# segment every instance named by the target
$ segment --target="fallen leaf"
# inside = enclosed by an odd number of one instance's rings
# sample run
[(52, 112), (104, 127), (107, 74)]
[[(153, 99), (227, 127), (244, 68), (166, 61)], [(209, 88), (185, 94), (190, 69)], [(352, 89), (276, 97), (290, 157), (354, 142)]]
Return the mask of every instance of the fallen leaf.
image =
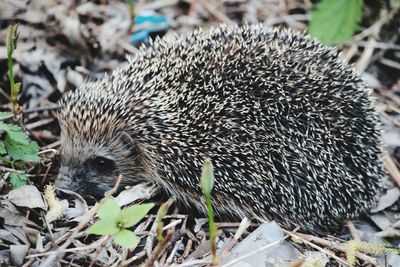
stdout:
[(0, 239), (11, 243), (14, 244), (20, 244), (19, 240), (11, 233), (9, 231), (2, 229), (0, 229)]
[(156, 191), (156, 187), (151, 185), (145, 184), (139, 184), (132, 187), (121, 192), (115, 199), (120, 207), (121, 206), (127, 205), (139, 199), (149, 199), (154, 195)]
[(14, 227), (6, 225), (4, 225), (5, 230), (9, 231), (11, 233), (20, 240), (26, 245), (29, 245), (30, 243), (25, 233), (22, 229), (21, 227)]
[(47, 207), (43, 199), (41, 194), (37, 188), (35, 186), (31, 185), (26, 185), (13, 190), (8, 193), (8, 200), (10, 201), (17, 206), (31, 208), (40, 208), (47, 211)]
[(387, 190), (385, 194), (382, 196), (380, 198), (376, 207), (370, 210), (371, 212), (375, 213), (383, 210), (391, 206), (399, 199), (400, 195), (400, 190), (396, 187), (393, 188), (388, 190)]
[[(261, 224), (257, 229), (244, 239), (231, 250), (231, 252), (221, 259), (221, 265), (228, 264), (233, 264), (229, 266), (244, 266), (247, 264), (250, 266), (287, 266), (289, 262), (299, 259), (302, 255), (294, 246), (285, 240), (282, 240), (284, 236), (282, 229), (274, 222)], [(237, 262), (236, 261), (237, 257), (245, 256), (258, 250), (260, 250), (248, 257), (246, 257)], [(280, 240), (282, 241), (268, 247), (269, 245)], [(264, 247), (266, 249), (260, 249)]]
[(74, 205), (75, 203), (74, 207), (69, 207), (68, 202), (66, 199), (61, 200), (62, 205), (65, 207), (64, 216), (69, 220), (75, 221), (79, 221), (80, 219), (79, 217), (83, 215), (88, 212), (89, 209), (86, 201), (78, 194), (70, 190), (64, 189), (56, 188), (56, 192), (61, 192), (64, 194), (71, 196), (73, 199)]
[(25, 256), (26, 256), (29, 249), (29, 246), (27, 245), (11, 245), (10, 248), (10, 261), (11, 265), (20, 266), (23, 264)]

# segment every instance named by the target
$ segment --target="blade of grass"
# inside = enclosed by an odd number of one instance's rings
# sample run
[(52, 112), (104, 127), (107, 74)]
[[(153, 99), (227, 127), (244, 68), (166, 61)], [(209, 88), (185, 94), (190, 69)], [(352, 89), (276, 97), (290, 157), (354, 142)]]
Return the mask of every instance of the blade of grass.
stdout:
[(202, 170), (202, 174), (200, 179), (201, 185), (202, 190), (205, 198), (208, 214), (209, 229), (210, 233), (210, 238), (212, 258), (212, 266), (218, 266), (218, 262), (219, 260), (216, 251), (217, 251), (216, 242), (217, 232), (217, 228), (214, 221), (213, 207), (212, 205), (211, 192), (213, 188), (214, 184), (214, 176), (213, 167), (210, 158), (205, 158), (204, 163)]
[(21, 83), (15, 83), (13, 68), (12, 56), (14, 51), (16, 47), (16, 41), (18, 37), (17, 31), (18, 29), (18, 24), (16, 25), (11, 25), (8, 27), (6, 43), (7, 49), (7, 53), (8, 61), (7, 59), (8, 70), (8, 74), (10, 82), (11, 95), (10, 97), (12, 102), (13, 110), (14, 115), (15, 115), (19, 112), (20, 108), (20, 107), (17, 101), (18, 94), (21, 86)]

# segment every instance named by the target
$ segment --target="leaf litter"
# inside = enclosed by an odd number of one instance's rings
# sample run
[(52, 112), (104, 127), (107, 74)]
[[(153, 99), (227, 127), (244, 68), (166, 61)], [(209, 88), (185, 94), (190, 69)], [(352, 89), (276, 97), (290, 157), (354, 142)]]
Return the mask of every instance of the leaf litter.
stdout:
[[(150, 214), (133, 228), (134, 232), (140, 239), (137, 247), (133, 250), (122, 249), (106, 237), (97, 237), (85, 234), (86, 228), (96, 221), (92, 203), (87, 203), (82, 196), (67, 190), (56, 190), (56, 196), (64, 208), (62, 217), (46, 222), (45, 215), (48, 211), (48, 206), (42, 194), (45, 185), (52, 181), (57, 173), (58, 157), (54, 150), (59, 147), (59, 128), (54, 118), (56, 103), (63, 93), (72, 90), (87, 81), (100, 78), (106, 73), (126, 64), (125, 56), (137, 53), (136, 44), (142, 43), (146, 45), (150, 37), (158, 36), (166, 38), (176, 33), (186, 33), (197, 27), (211, 27), (221, 22), (233, 24), (249, 21), (253, 23), (262, 22), (267, 26), (286, 26), (301, 30), (305, 30), (312, 6), (305, 1), (281, 1), (282, 5), (262, 0), (238, 1), (234, 0), (185, 2), (181, 1), (139, 1), (135, 7), (135, 21), (129, 13), (128, 4), (120, 1), (81, 1), (3, 0), (2, 5), (1, 25), (20, 23), (19, 37), (14, 56), (14, 69), (16, 80), (23, 82), (19, 101), (23, 105), (24, 121), (29, 134), (38, 142), (41, 152), (40, 164), (28, 168), (27, 176), (32, 184), (13, 189), (2, 180), (0, 207), (0, 265), (53, 266), (55, 254), (62, 256), (57, 260), (62, 265), (78, 266), (91, 264), (95, 266), (136, 266), (146, 262), (153, 254), (156, 264), (167, 266), (204, 266), (210, 261), (207, 220), (196, 217), (192, 214), (182, 214), (176, 209), (164, 218), (164, 233), (171, 231), (171, 239), (164, 250), (154, 255), (156, 228), (155, 214)], [(385, 190), (371, 213), (344, 227), (339, 237), (304, 235), (296, 232), (290, 233), (273, 223), (248, 223), (218, 222), (218, 250), (221, 256), (220, 266), (286, 266), (290, 263), (300, 266), (323, 266), (327, 263), (334, 266), (347, 261), (345, 255), (336, 244), (345, 244), (346, 240), (357, 238), (373, 243), (383, 241), (395, 247), (400, 244), (399, 183), (385, 180)], [(386, 18), (375, 21), (377, 7), (373, 4), (364, 6), (370, 13), (370, 18), (363, 18), (362, 27), (352, 42), (340, 46), (343, 60), (354, 63), (361, 75), (373, 88), (377, 101), (376, 106), (383, 123), (383, 141), (389, 156), (389, 172), (396, 182), (400, 162), (400, 80), (399, 35), (393, 32), (395, 20)], [(121, 192), (115, 199), (121, 207), (152, 198), (154, 192), (150, 187), (133, 187)], [(360, 264), (399, 266), (400, 257), (392, 251), (385, 256), (374, 257), (361, 253), (358, 257)], [(9, 111), (9, 88), (7, 76), (0, 71), (0, 111)], [(6, 27), (2, 26), (0, 30), (0, 69), (4, 71), (7, 59), (5, 45)], [(19, 174), (2, 167), (0, 162), (2, 179), (22, 179)], [(10, 141), (26, 142), (26, 136), (9, 128)], [(373, 54), (366, 54), (371, 45), (367, 41), (374, 36), (378, 36), (380, 43), (373, 45)], [(18, 158), (25, 157), (16, 148), (13, 155)], [(372, 33), (368, 27), (374, 27), (377, 31)]]

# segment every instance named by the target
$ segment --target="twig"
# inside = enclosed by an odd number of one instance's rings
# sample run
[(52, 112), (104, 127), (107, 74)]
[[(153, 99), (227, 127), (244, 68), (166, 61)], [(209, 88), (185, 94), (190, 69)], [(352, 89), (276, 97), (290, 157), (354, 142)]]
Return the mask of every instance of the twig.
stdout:
[(384, 166), (395, 182), (400, 189), (400, 172), (395, 163), (387, 151), (384, 151), (383, 154), (383, 159)]
[(243, 218), (239, 226), (237, 231), (234, 236), (234, 238), (229, 241), (229, 242), (224, 248), (220, 255), (220, 258), (223, 258), (226, 253), (229, 252), (238, 241), (241, 236), (243, 235), (244, 231), (248, 228), (250, 224), (250, 221), (247, 217)]
[(400, 9), (400, 5), (390, 10), (387, 14), (381, 15), (380, 19), (368, 28), (359, 34), (353, 37), (352, 41), (357, 42), (363, 39), (369, 35), (368, 41), (364, 50), (360, 58), (359, 62), (357, 62), (358, 67), (358, 71), (361, 72), (366, 68), (368, 64), (370, 64), (375, 61), (379, 58), (381, 58), (383, 54), (385, 49), (382, 50), (373, 56), (372, 55), (373, 50), (376, 46), (376, 39), (378, 39), (382, 26), (386, 23), (391, 20)]
[[(111, 239), (112, 237), (111, 235), (107, 235), (100, 243), (100, 245), (98, 245), (96, 244), (97, 247), (95, 253), (96, 256), (94, 257), (98, 257), (98, 256), (103, 248), (104, 248)], [(92, 259), (90, 265), (88, 266), (92, 267), (95, 261), (92, 256)]]
[(167, 230), (174, 227), (175, 226), (181, 223), (182, 221), (182, 219), (178, 219), (178, 220), (173, 221), (167, 225), (162, 228), (163, 231)]
[(154, 219), (152, 226), (149, 233), (148, 232), (148, 236), (147, 236), (144, 250), (145, 250), (148, 257), (152, 254), (152, 248), (153, 242), (157, 228), (157, 221), (158, 220)]
[(144, 250), (138, 253), (134, 256), (120, 263), (120, 266), (127, 266), (131, 264), (133, 262), (140, 259), (141, 258), (145, 256), (146, 256), (146, 252)]
[(12, 169), (14, 168), (9, 168), (1, 166), (0, 167), (1, 172), (12, 172), (24, 174), (25, 172), (20, 170)]
[(353, 57), (358, 51), (358, 48), (356, 44), (351, 44), (348, 49), (345, 47), (340, 54), (340, 59), (346, 63), (349, 63), (350, 61)]
[(176, 242), (169, 256), (166, 261), (167, 264), (170, 265), (178, 249), (180, 244), (182, 243), (183, 239), (182, 237), (181, 239)]
[(190, 267), (198, 265), (205, 265), (209, 263), (207, 259), (201, 259), (199, 260), (197, 259), (193, 260), (190, 260), (184, 263), (177, 265), (177, 267)]
[[(63, 252), (65, 253), (79, 251), (94, 249), (96, 249), (98, 246), (97, 242), (96, 244), (92, 244), (85, 246), (72, 248), (66, 249)], [(59, 251), (48, 251), (50, 252), (45, 252), (41, 253), (33, 254), (26, 256), (26, 258), (34, 258), (38, 257), (51, 255), (56, 253)], [(106, 238), (108, 237), (110, 236), (106, 236)]]
[(58, 151), (55, 149), (45, 149), (47, 150), (43, 150), (38, 153), (40, 155), (50, 152), (54, 153), (55, 155)]
[[(334, 243), (324, 239), (315, 236), (299, 233), (295, 233), (297, 234), (293, 234), (293, 237), (301, 240), (305, 243), (318, 250), (324, 253), (325, 253), (346, 266), (350, 265), (344, 260), (336, 256), (335, 254), (320, 247), (317, 245), (321, 245), (327, 247), (346, 253), (347, 249), (345, 245), (341, 244)], [(356, 252), (356, 257), (364, 261), (365, 262), (372, 264), (374, 266), (380, 266), (380, 265), (379, 261), (375, 258), (369, 256), (360, 252)], [(284, 230), (282, 230), (286, 233), (288, 233), (288, 231)]]
[(216, 18), (221, 21), (227, 24), (233, 26), (237, 24), (233, 22), (233, 21), (224, 14), (218, 10), (206, 0), (198, 0), (199, 3), (211, 14)]
[[(55, 243), (57, 244), (61, 242), (67, 238), (70, 234), (70, 233), (66, 232), (68, 233), (64, 233), (61, 237), (59, 237)], [(32, 265), (34, 263), (35, 259), (36, 258), (31, 258), (30, 260), (25, 263), (25, 264), (21, 266), (24, 267), (28, 267)], [(51, 244), (50, 242), (46, 244), (44, 249), (42, 250), (45, 252), (49, 250), (51, 248), (52, 244), (52, 242)]]
[(57, 141), (46, 146), (42, 147), (42, 150), (46, 150), (55, 148), (60, 146), (61, 144), (60, 140)]
[(29, 130), (32, 130), (39, 127), (50, 123), (54, 121), (56, 119), (52, 118), (47, 118), (49, 119), (43, 119), (36, 122), (35, 122), (28, 124), (25, 125), (25, 128)]
[[(268, 19), (263, 23), (265, 25), (263, 26), (270, 27), (276, 25), (276, 24), (287, 23), (297, 24), (301, 22), (302, 21), (309, 21), (311, 18), (312, 17), (308, 14), (294, 14), (292, 15), (288, 15), (284, 17), (272, 17)], [(305, 24), (300, 23), (303, 25)]]
[(118, 40), (117, 43), (118, 45), (128, 52), (132, 54), (136, 54), (140, 52), (140, 50), (134, 46), (127, 42), (122, 40)]
[(72, 258), (71, 261), (62, 260), (59, 262), (67, 264), (65, 266), (80, 267), (82, 266), (77, 264), (76, 264), (72, 262), (73, 260)]
[(356, 240), (360, 240), (360, 238), (358, 234), (357, 230), (354, 225), (352, 221), (347, 221), (347, 223), (346, 224), (353, 239)]
[(140, 223), (135, 229), (134, 232), (136, 234), (138, 234), (142, 232), (146, 232), (145, 229), (147, 229), (151, 222), (154, 218), (154, 216), (150, 215), (148, 215), (145, 222)]
[(188, 256), (192, 247), (193, 243), (194, 242), (190, 239), (188, 239), (188, 241), (186, 245), (185, 249), (181, 257), (182, 259), (186, 259)]
[(47, 220), (46, 221), (46, 216), (44, 212), (42, 210), (41, 215), (43, 220), (48, 231), (50, 235), (50, 239), (52, 244), (55, 246), (56, 246), (56, 245), (53, 233), (51, 228)]
[(143, 267), (150, 267), (154, 266), (154, 263), (166, 247), (171, 239), (173, 232), (172, 230), (169, 230), (161, 243), (160, 241), (155, 248), (150, 256), (144, 264)]
[(396, 238), (400, 237), (400, 231), (393, 226), (382, 231), (375, 233), (375, 236), (379, 238)]
[(140, 13), (140, 11), (145, 10), (158, 10), (167, 7), (174, 6), (180, 1), (176, 0), (165, 0), (151, 1), (139, 0), (136, 5), (136, 9), (138, 12), (136, 13)]
[[(319, 251), (320, 251), (334, 259), (338, 262), (346, 266), (349, 266), (349, 264), (344, 260), (335, 255), (334, 253), (327, 250), (311, 242), (311, 241), (315, 241), (315, 239), (318, 239), (319, 241), (319, 238), (314, 236), (302, 234), (300, 233), (295, 234), (283, 229), (284, 232), (289, 235), (293, 238), (301, 240), (303, 242), (313, 248)], [(330, 244), (330, 242), (323, 239), (320, 239), (329, 244)]]
[(368, 66), (371, 60), (371, 58), (375, 49), (375, 44), (376, 42), (375, 37), (373, 37), (371, 36), (368, 41), (368, 43), (363, 52), (361, 56), (354, 66), (358, 73), (362, 73)]
[(284, 17), (288, 15), (289, 13), (288, 1), (286, 0), (280, 0), (281, 14)]
[[(65, 253), (65, 251), (67, 248), (73, 241), (79, 233), (95, 215), (96, 214), (99, 207), (99, 203), (96, 203), (92, 208), (92, 209), (87, 212), (86, 216), (78, 225), (74, 230), (70, 236), (64, 243), (63, 245), (59, 247), (56, 251), (57, 252), (52, 254), (39, 266), (44, 267), (48, 267), (53, 266), (53, 264), (57, 257), (62, 257)], [(122, 179), (122, 175), (119, 175), (119, 176), (113, 188), (105, 194), (105, 197), (99, 202), (101, 203), (103, 202), (116, 192)]]
[(390, 67), (395, 68), (400, 70), (400, 63), (398, 63), (392, 60), (384, 58), (382, 58), (378, 61), (383, 64)]
[[(378, 49), (389, 50), (400, 50), (400, 45), (393, 44), (391, 43), (379, 42), (375, 42), (374, 44), (374, 48)], [(370, 45), (368, 42), (364, 41), (360, 41), (356, 42), (345, 42), (344, 45), (361, 47), (365, 47)]]
[(31, 113), (44, 111), (48, 111), (55, 110), (59, 108), (57, 105), (53, 105), (55, 106), (50, 106), (38, 107), (24, 110), (23, 113), (26, 114)]

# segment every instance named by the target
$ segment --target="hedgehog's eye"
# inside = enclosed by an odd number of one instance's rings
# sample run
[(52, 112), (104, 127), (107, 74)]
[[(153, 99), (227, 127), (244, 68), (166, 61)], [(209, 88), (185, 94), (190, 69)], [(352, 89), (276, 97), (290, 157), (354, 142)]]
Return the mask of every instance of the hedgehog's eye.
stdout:
[(113, 160), (103, 157), (99, 157), (101, 156), (94, 158), (92, 162), (93, 167), (99, 172), (109, 172), (114, 170), (115, 168), (115, 164)]

